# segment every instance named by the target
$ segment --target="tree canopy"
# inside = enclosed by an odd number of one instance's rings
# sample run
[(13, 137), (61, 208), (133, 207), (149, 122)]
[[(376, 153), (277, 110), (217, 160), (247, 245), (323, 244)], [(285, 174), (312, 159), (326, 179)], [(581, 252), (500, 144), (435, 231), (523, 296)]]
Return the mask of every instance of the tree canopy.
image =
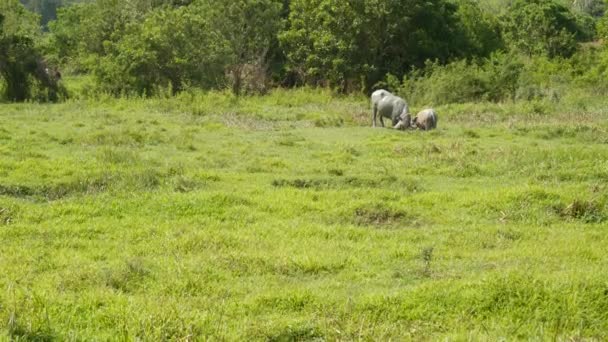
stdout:
[[(36, 16), (26, 11), (18, 1), (6, 1), (1, 5), (0, 20), (0, 80), (4, 83), (3, 92), (3, 98), (13, 101), (23, 101), (33, 97), (41, 99), (55, 101), (63, 90), (58, 83), (58, 74), (54, 73), (52, 68), (47, 65), (41, 53), (36, 45), (35, 40), (39, 33), (36, 29)], [(33, 90), (36, 90), (34, 95)]]
[(516, 50), (528, 55), (540, 54), (552, 57), (559, 56), (571, 56), (576, 49), (577, 39), (584, 35), (583, 31), (572, 12), (565, 7), (551, 0), (515, 0), (508, 11), (502, 15), (502, 19), (506, 43)]
[[(224, 0), (21, 0), (26, 7), (38, 13), (29, 12), (16, 0), (7, 0), (0, 3), (0, 12), (4, 17), (4, 55), (14, 55), (21, 51), (51, 64), (57, 64), (70, 74), (89, 74), (94, 76), (96, 88), (114, 94), (151, 94), (168, 88), (174, 93), (193, 87), (208, 89), (229, 87), (235, 94), (263, 92), (273, 85), (294, 86), (301, 85), (328, 86), (338, 91), (368, 91), (391, 75), (398, 78), (429, 65), (443, 65), (457, 61), (485, 61), (497, 52), (527, 56), (570, 57), (579, 47), (579, 43), (607, 36), (604, 0), (522, 0), (481, 2), (473, 0)], [(6, 58), (4, 68), (10, 68)]]
[(297, 74), (305, 83), (318, 84), (326, 82), (344, 89), (354, 86), (369, 86), (381, 79), (387, 73), (399, 73), (413, 66), (422, 66), (425, 60), (431, 58), (446, 61), (466, 54), (466, 38), (458, 23), (457, 6), (447, 1), (390, 0), (386, 1), (371, 0), (351, 1), (329, 0), (293, 0), (291, 4), (288, 25), (279, 35), (281, 43), (288, 57), (288, 68)]

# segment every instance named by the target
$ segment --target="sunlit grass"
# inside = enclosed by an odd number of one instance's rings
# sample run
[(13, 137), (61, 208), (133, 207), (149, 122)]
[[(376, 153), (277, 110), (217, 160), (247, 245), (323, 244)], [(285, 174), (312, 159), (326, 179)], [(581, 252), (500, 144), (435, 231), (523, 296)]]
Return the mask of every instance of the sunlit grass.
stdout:
[(20, 104), (0, 106), (0, 331), (4, 339), (39, 340), (198, 340), (202, 339), (253, 340), (405, 340), (570, 339), (607, 339), (608, 323), (607, 242), (608, 204), (608, 115), (599, 99), (580, 112), (575, 102), (455, 105), (439, 107), (439, 130), (429, 132), (371, 129), (367, 99), (360, 97), (335, 97), (326, 91), (305, 89), (276, 91), (267, 96), (238, 99), (224, 93), (183, 93), (176, 98), (75, 100), (57, 105)]

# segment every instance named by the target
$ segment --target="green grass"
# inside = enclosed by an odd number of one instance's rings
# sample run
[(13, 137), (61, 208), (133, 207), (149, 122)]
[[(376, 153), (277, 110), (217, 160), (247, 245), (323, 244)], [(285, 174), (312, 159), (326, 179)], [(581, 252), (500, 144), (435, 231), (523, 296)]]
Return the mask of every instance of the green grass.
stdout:
[(276, 91), (266, 97), (235, 99), (223, 93), (185, 94), (169, 99), (115, 99), (81, 100), (54, 105), (0, 105), (0, 340), (269, 340), (479, 340), (518, 339), (551, 340), (608, 340), (608, 112), (602, 99), (595, 99), (582, 111), (576, 103), (458, 104), (439, 108), (439, 130), (402, 132), (371, 127), (366, 98), (333, 96), (320, 90)]

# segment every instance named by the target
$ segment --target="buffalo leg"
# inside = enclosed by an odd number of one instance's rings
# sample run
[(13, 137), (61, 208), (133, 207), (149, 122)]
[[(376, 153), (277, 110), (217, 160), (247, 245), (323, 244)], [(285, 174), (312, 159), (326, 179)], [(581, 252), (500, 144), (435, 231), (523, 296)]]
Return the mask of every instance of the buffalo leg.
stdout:
[(373, 105), (372, 112), (372, 127), (376, 128), (376, 122), (377, 108), (374, 106)]

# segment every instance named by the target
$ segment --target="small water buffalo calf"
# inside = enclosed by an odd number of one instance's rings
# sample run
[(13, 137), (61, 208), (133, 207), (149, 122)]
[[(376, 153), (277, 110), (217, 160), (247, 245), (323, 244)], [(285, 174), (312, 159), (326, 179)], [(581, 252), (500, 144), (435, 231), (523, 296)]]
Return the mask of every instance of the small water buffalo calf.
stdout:
[(434, 109), (430, 108), (431, 109), (426, 109), (419, 112), (413, 119), (411, 124), (413, 128), (418, 128), (424, 130), (428, 130), (435, 129), (437, 126), (438, 116)]
[(382, 128), (384, 124), (383, 118), (391, 119), (393, 126), (397, 125), (400, 120), (406, 119), (406, 115), (409, 118), (408, 114), (409, 110), (408, 106), (405, 100), (385, 90), (381, 89), (376, 91), (371, 95), (372, 113), (372, 126), (376, 128), (376, 119), (379, 114)]

